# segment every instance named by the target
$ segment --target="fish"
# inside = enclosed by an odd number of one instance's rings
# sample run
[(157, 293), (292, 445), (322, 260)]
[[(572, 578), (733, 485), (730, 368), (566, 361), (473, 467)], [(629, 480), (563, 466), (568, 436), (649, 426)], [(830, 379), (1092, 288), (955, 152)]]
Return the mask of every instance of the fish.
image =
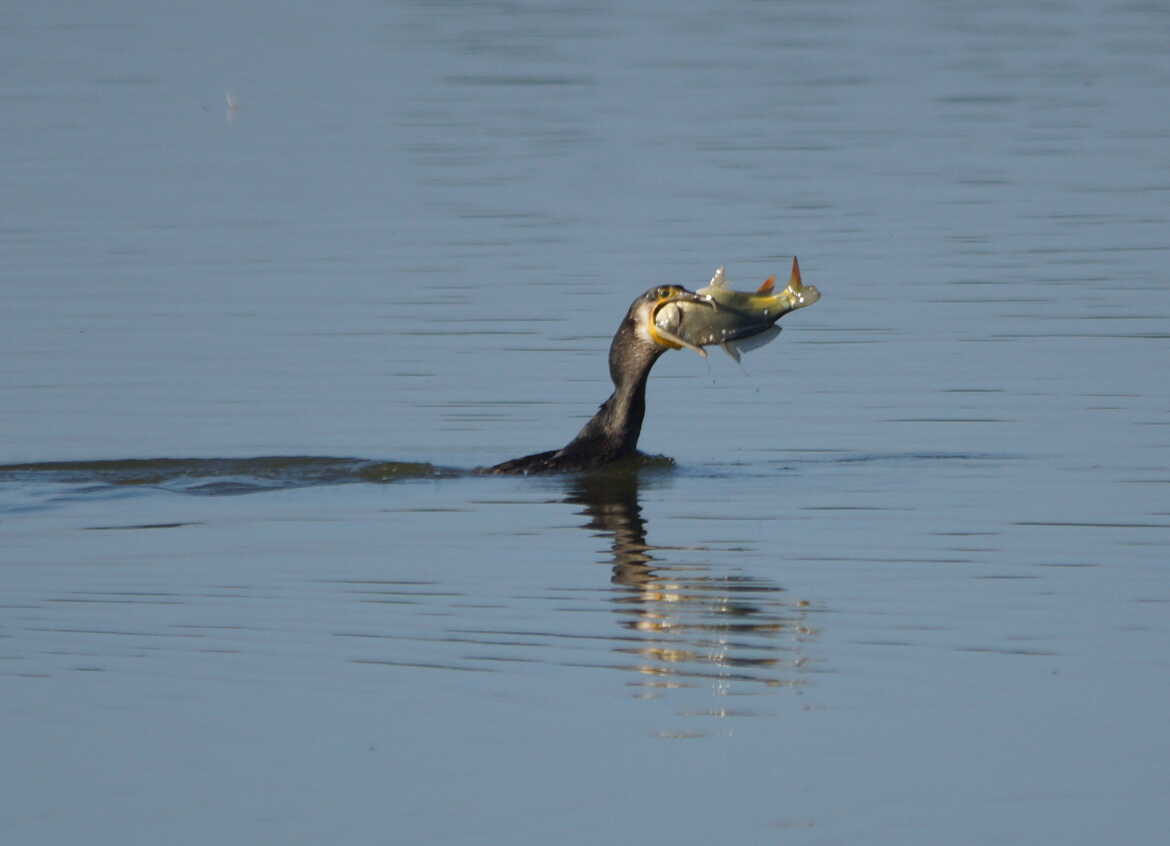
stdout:
[(738, 363), (742, 354), (766, 344), (779, 335), (782, 328), (774, 324), (786, 313), (815, 304), (822, 296), (815, 286), (803, 284), (797, 260), (794, 256), (789, 282), (780, 292), (775, 292), (775, 276), (768, 277), (754, 292), (736, 291), (727, 284), (723, 267), (718, 267), (708, 285), (697, 290), (696, 300), (666, 300), (654, 311), (653, 318), (657, 334), (678, 347), (691, 349), (706, 357), (703, 347), (718, 344)]

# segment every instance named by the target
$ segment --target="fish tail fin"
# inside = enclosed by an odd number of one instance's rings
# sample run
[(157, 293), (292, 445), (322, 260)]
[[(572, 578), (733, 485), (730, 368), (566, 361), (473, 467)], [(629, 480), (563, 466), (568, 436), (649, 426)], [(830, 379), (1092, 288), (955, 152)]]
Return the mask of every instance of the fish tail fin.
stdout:
[(791, 307), (793, 309), (805, 307), (818, 301), (821, 295), (817, 287), (812, 285), (804, 285), (802, 281), (798, 261), (794, 255), (792, 266), (791, 276), (786, 290), (792, 302)]

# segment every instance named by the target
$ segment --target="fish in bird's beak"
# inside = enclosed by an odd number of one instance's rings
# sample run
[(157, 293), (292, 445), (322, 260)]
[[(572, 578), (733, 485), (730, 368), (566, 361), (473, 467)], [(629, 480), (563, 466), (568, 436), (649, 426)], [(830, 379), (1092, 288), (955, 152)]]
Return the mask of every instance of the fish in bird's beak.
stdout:
[(820, 291), (814, 286), (803, 284), (798, 263), (794, 257), (789, 283), (782, 291), (774, 292), (775, 277), (770, 277), (754, 292), (735, 291), (726, 283), (723, 267), (717, 269), (709, 284), (695, 292), (694, 299), (666, 299), (652, 311), (658, 333), (671, 342), (672, 349), (684, 347), (705, 353), (701, 347), (718, 344), (738, 362), (742, 353), (768, 343), (780, 333), (780, 327), (774, 325), (778, 319), (789, 312), (812, 305), (820, 299)]
[(646, 336), (655, 343), (670, 349), (688, 348), (703, 357), (707, 356), (706, 351), (687, 340), (676, 335), (673, 329), (677, 327), (676, 311), (664, 311), (664, 309), (677, 308), (676, 304), (685, 303), (707, 308), (716, 308), (713, 298), (708, 295), (692, 292), (681, 286), (669, 285), (649, 290), (642, 298), (648, 306), (642, 310), (641, 318)]

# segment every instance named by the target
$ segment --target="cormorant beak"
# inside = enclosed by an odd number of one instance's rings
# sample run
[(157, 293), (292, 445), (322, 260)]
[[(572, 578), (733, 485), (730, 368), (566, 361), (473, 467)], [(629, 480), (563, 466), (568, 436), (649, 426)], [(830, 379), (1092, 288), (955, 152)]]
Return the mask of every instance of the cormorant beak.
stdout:
[(654, 342), (669, 349), (678, 349), (687, 348), (706, 358), (708, 353), (700, 347), (690, 343), (658, 324), (657, 319), (659, 311), (666, 305), (677, 302), (694, 302), (718, 308), (712, 297), (695, 293), (679, 287), (672, 287), (669, 292), (656, 298), (646, 312), (646, 333)]

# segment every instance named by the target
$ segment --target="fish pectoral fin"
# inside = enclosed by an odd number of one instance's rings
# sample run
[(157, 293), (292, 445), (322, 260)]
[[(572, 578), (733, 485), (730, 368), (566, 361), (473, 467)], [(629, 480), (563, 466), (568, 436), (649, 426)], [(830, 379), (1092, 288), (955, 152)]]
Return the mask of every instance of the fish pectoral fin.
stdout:
[(741, 355), (737, 343), (733, 341), (730, 341), (720, 344), (725, 353), (733, 359), (736, 363), (740, 363), (741, 359)]
[(760, 285), (756, 292), (757, 295), (765, 295), (769, 294), (773, 291), (775, 283), (775, 275), (772, 275)]
[[(677, 305), (669, 297), (660, 300), (648, 313), (645, 322), (646, 333), (653, 342), (671, 349), (687, 348), (706, 358), (706, 351), (676, 334), (672, 329), (677, 328), (681, 318), (681, 313)], [(672, 309), (668, 313), (665, 309)]]
[[(691, 343), (680, 337), (674, 333), (659, 326), (655, 325), (651, 321), (651, 333), (655, 340), (664, 346), (670, 346), (674, 345), (674, 348), (684, 348), (692, 350), (704, 358), (708, 358), (708, 353), (701, 347)], [(668, 343), (661, 343), (664, 341)]]

